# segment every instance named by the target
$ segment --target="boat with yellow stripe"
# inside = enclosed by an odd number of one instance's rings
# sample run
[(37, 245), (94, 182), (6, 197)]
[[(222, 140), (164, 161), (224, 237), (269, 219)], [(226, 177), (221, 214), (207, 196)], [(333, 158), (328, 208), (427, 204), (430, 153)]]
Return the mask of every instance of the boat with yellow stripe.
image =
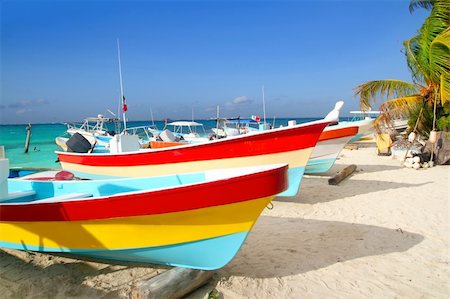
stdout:
[(89, 153), (57, 152), (58, 158), (63, 169), (72, 172), (81, 177), (94, 178), (117, 177), (139, 177), (208, 171), (214, 169), (231, 168), (284, 163), (289, 164), (289, 188), (279, 196), (295, 196), (298, 191), (308, 160), (323, 130), (331, 122), (327, 119), (313, 122), (236, 136), (215, 140), (209, 142), (154, 149), (145, 149), (127, 152), (107, 153)]
[(260, 214), (276, 195), (286, 189), (288, 184), (287, 164), (210, 171), (157, 177), (97, 180), (45, 181), (33, 179), (7, 179), (9, 193), (0, 198), (0, 247), (45, 252), (62, 252), (99, 258), (162, 264), (208, 270), (223, 267), (233, 258), (240, 248)]

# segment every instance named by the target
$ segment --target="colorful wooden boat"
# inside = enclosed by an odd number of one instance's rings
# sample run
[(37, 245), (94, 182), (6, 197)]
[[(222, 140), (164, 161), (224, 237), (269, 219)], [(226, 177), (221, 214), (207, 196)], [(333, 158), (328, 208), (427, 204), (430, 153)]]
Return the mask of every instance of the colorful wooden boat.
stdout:
[(210, 270), (219, 268), (227, 264), (239, 250), (260, 214), (273, 197), (287, 188), (287, 164), (221, 170), (147, 178), (135, 178), (108, 180), (52, 181), (13, 179), (6, 180), (9, 191), (0, 201), (0, 247), (43, 252), (61, 252), (98, 258), (162, 264)]
[(373, 120), (369, 119), (364, 119), (364, 120), (345, 122), (339, 122), (338, 124), (326, 127), (320, 136), (317, 144), (310, 158), (306, 167), (305, 173), (309, 174), (318, 173), (323, 173), (329, 170), (334, 164), (339, 154), (347, 143), (351, 142), (358, 135), (363, 135), (373, 127)]
[(93, 178), (110, 177), (139, 177), (159, 175), (180, 174), (194, 171), (199, 172), (213, 169), (239, 167), (284, 163), (289, 164), (289, 189), (282, 193), (281, 196), (296, 196), (308, 160), (324, 128), (328, 125), (330, 121), (322, 120), (310, 123), (264, 131), (215, 140), (209, 142), (156, 149), (149, 149), (123, 153), (89, 154), (57, 152), (59, 160), (63, 169), (70, 171), (81, 177)]

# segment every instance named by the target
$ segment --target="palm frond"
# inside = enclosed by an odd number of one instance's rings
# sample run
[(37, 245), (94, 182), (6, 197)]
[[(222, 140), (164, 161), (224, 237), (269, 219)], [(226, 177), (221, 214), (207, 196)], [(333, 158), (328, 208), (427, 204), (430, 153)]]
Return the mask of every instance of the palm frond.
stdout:
[(433, 6), (433, 0), (411, 0), (409, 7), (409, 10), (411, 13), (417, 8), (431, 9)]
[(410, 113), (419, 105), (422, 106), (423, 104), (423, 96), (418, 94), (414, 95), (408, 96), (394, 99), (387, 101), (382, 104), (379, 109), (381, 113), (374, 123), (375, 129), (379, 132), (381, 132), (383, 127), (388, 128), (394, 129), (394, 121), (397, 119), (409, 118)]
[(450, 74), (450, 26), (449, 28), (437, 36), (433, 41), (430, 46), (430, 50), (429, 55), (430, 55), (429, 62), (430, 60), (431, 77), (432, 81), (437, 83), (441, 83), (441, 75), (446, 75)]
[(379, 110), (384, 113), (388, 113), (392, 117), (397, 118), (401, 118), (407, 116), (411, 110), (418, 105), (423, 105), (424, 96), (417, 94), (408, 96), (401, 97), (389, 100), (381, 104)]
[[(434, 85), (439, 83), (439, 75), (434, 77), (434, 69), (430, 61), (431, 46), (435, 39), (448, 29), (450, 25), (450, 0), (436, 0), (431, 2), (432, 6), (431, 12), (419, 30), (417, 35), (404, 43), (408, 65), (415, 79), (419, 80), (423, 77), (428, 86), (432, 81)], [(418, 1), (417, 3), (427, 3)]]
[(360, 102), (361, 110), (365, 111), (372, 108), (372, 103), (375, 104), (378, 96), (384, 96), (388, 99), (394, 97), (403, 97), (418, 93), (420, 86), (416, 84), (399, 80), (377, 80), (364, 83), (354, 88), (355, 92), (355, 96), (360, 96)]
[(418, 41), (419, 38), (417, 36), (403, 42), (408, 67), (410, 70), (412, 75), (413, 81), (422, 84), (426, 84), (426, 80), (425, 75), (427, 72), (420, 66), (424, 63), (419, 63), (416, 57), (416, 53), (420, 53), (420, 49)]
[(450, 105), (450, 76), (447, 72), (447, 74), (443, 74), (441, 75), (440, 86), (440, 97), (442, 106), (445, 106)]

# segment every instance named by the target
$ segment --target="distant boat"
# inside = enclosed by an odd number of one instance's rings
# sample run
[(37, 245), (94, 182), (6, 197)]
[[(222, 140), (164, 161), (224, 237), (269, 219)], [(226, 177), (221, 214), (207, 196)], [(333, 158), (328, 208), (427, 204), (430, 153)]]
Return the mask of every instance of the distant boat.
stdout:
[[(175, 136), (179, 136), (181, 139), (191, 143), (207, 142), (209, 139), (205, 130), (203, 124), (193, 121), (177, 121), (171, 122), (166, 124), (165, 128), (170, 128), (170, 130)], [(172, 141), (180, 141), (178, 140), (169, 140)]]
[(211, 128), (214, 133), (213, 138), (221, 138), (256, 132), (263, 130), (260, 126), (260, 122), (253, 119), (242, 119), (240, 117), (236, 118), (217, 118), (216, 120), (217, 124), (215, 128)]
[[(161, 264), (209, 270), (223, 267), (236, 255), (262, 211), (276, 195), (287, 188), (287, 165), (283, 164), (172, 175), (161, 177), (116, 179), (112, 180), (91, 180), (45, 181), (34, 179), (11, 179), (7, 180), (8, 192), (0, 196), (0, 247), (48, 253), (60, 252), (97, 258)], [(5, 186), (6, 181), (2, 181), (1, 187)]]
[(93, 178), (104, 177), (137, 177), (187, 173), (194, 171), (204, 171), (213, 169), (263, 165), (278, 163), (289, 163), (289, 189), (281, 195), (288, 196), (296, 196), (308, 160), (323, 130), (331, 122), (326, 119), (306, 124), (280, 128), (205, 142), (157, 149), (142, 149), (137, 151), (99, 154), (92, 154), (57, 152), (59, 160), (63, 169), (73, 172), (81, 177)]
[[(379, 111), (374, 111), (370, 110), (368, 111), (350, 111), (350, 114), (354, 115), (351, 121), (360, 120), (367, 118), (371, 119), (375, 119), (383, 112)], [(391, 120), (393, 129), (400, 133), (404, 131), (408, 128), (408, 119), (406, 118), (396, 118)], [(356, 136), (354, 141), (358, 139), (365, 137), (363, 136)]]
[[(67, 133), (71, 136), (77, 133), (80, 134), (89, 141), (92, 145), (96, 144), (100, 147), (103, 146), (107, 146), (110, 138), (115, 135), (120, 128), (120, 119), (114, 118), (105, 117), (101, 114), (98, 114), (97, 117), (87, 117), (81, 125), (73, 124), (67, 124)], [(100, 139), (95, 137), (107, 137), (108, 142)], [(109, 123), (113, 124), (114, 130), (110, 129), (107, 125)], [(62, 139), (60, 139), (59, 142), (60, 144)]]

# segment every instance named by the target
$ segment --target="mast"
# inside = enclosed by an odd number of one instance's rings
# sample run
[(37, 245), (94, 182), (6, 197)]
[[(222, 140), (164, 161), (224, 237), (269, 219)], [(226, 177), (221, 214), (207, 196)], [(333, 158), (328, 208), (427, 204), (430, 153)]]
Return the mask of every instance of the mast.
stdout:
[(264, 84), (262, 87), (262, 91), (263, 107), (263, 113), (264, 125), (266, 122), (266, 114), (265, 99)]
[(117, 37), (117, 43), (118, 57), (119, 71), (120, 87), (121, 97), (121, 101), (123, 116), (124, 128), (124, 132), (127, 128), (126, 123), (126, 116), (127, 106), (126, 106), (124, 94), (123, 89), (122, 72), (120, 54), (120, 49), (119, 40)]
[(217, 105), (216, 112), (216, 131), (217, 129), (216, 133), (217, 132), (216, 134), (218, 135), (219, 123), (219, 105)]
[(150, 105), (150, 111), (151, 117), (152, 125), (156, 125), (154, 123), (153, 111)]

